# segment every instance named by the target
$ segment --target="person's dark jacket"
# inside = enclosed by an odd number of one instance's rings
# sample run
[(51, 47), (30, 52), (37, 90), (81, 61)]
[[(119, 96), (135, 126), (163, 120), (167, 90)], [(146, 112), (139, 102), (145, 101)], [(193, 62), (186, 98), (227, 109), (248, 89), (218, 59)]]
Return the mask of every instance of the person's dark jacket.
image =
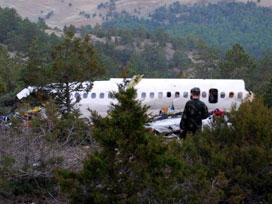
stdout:
[(182, 117), (180, 124), (180, 129), (183, 130), (196, 132), (194, 131), (201, 129), (202, 125), (202, 120), (207, 118), (209, 114), (208, 111), (207, 107), (203, 102), (198, 99), (192, 99), (186, 103)]

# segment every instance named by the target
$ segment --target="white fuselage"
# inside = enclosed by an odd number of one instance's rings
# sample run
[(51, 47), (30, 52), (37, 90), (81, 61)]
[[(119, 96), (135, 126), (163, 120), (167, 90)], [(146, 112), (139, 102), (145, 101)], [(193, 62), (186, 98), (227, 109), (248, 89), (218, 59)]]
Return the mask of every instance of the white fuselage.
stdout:
[[(206, 104), (209, 110), (213, 110), (217, 108), (221, 110), (229, 111), (234, 107), (239, 107), (240, 104), (247, 99), (252, 100), (253, 94), (245, 90), (245, 84), (243, 80), (233, 80), (199, 79), (142, 79), (135, 87), (137, 90), (137, 100), (141, 101), (142, 104), (149, 106), (149, 114), (158, 115), (163, 108), (167, 108), (174, 107), (175, 112), (182, 112), (187, 101), (190, 100), (190, 90), (195, 87), (199, 87), (201, 91), (200, 100)], [(79, 94), (81, 98), (81, 102), (77, 105), (84, 117), (90, 117), (90, 112), (88, 109), (97, 111), (101, 116), (106, 116), (111, 104), (117, 102), (108, 96), (110, 92), (119, 90), (117, 84), (123, 83), (123, 79), (111, 79), (108, 81), (95, 81), (93, 88), (90, 93), (79, 92), (81, 93), (73, 93), (74, 100)]]

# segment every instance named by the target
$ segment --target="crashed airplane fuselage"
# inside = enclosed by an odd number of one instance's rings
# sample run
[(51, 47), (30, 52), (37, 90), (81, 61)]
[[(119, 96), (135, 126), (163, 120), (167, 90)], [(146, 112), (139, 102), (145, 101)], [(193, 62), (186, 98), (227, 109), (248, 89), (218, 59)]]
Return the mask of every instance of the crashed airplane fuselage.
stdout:
[[(207, 79), (141, 79), (139, 83), (134, 86), (137, 90), (137, 95), (136, 99), (140, 101), (144, 105), (150, 106), (149, 113), (156, 115), (160, 114), (163, 110), (165, 111), (170, 110), (174, 112), (183, 112), (186, 103), (190, 98), (190, 90), (194, 87), (198, 87), (201, 91), (200, 100), (204, 102), (210, 111), (217, 108), (226, 111), (230, 111), (232, 107), (238, 107), (244, 100), (253, 100), (253, 94), (245, 89), (245, 84), (243, 80)], [(92, 90), (89, 92), (80, 92), (72, 93), (73, 100), (76, 100), (79, 96), (81, 99), (77, 106), (83, 115), (83, 117), (89, 117), (90, 113), (89, 109), (97, 111), (101, 116), (106, 116), (112, 102), (116, 104), (116, 100), (111, 98), (110, 92), (114, 91), (118, 91), (118, 84), (122, 83), (123, 79), (119, 78), (115, 78), (107, 81), (95, 81)], [(34, 87), (28, 87), (16, 95), (20, 99), (29, 95), (33, 91)]]

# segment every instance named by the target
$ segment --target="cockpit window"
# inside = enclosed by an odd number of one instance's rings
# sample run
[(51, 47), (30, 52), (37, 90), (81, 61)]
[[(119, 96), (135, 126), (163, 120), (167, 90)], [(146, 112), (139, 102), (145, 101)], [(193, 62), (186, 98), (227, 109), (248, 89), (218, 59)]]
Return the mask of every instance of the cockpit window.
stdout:
[(216, 89), (210, 89), (209, 92), (209, 102), (212, 103), (217, 103), (218, 101), (218, 90)]

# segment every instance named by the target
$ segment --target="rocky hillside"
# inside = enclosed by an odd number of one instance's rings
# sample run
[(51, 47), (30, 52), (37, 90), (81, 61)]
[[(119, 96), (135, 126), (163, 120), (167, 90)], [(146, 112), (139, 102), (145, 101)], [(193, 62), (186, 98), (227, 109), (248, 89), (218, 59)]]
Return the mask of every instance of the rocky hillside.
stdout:
[[(26, 17), (33, 21), (38, 21), (39, 18), (44, 19), (49, 26), (62, 28), (65, 24), (68, 25), (72, 24), (76, 26), (89, 25), (93, 25), (100, 24), (108, 19), (113, 12), (122, 12), (124, 9), (132, 15), (148, 17), (148, 14), (153, 12), (157, 8), (166, 4), (171, 4), (177, 1), (183, 4), (191, 5), (197, 3), (202, 4), (222, 2), (223, 1), (228, 2), (239, 1), (246, 2), (249, 0), (166, 0), (97, 0), (49, 0), (45, 1), (41, 0), (0, 0), (0, 7), (6, 7), (15, 8), (22, 17)], [(261, 2), (257, 3), (262, 6), (272, 6), (272, 0), (253, 0)]]

